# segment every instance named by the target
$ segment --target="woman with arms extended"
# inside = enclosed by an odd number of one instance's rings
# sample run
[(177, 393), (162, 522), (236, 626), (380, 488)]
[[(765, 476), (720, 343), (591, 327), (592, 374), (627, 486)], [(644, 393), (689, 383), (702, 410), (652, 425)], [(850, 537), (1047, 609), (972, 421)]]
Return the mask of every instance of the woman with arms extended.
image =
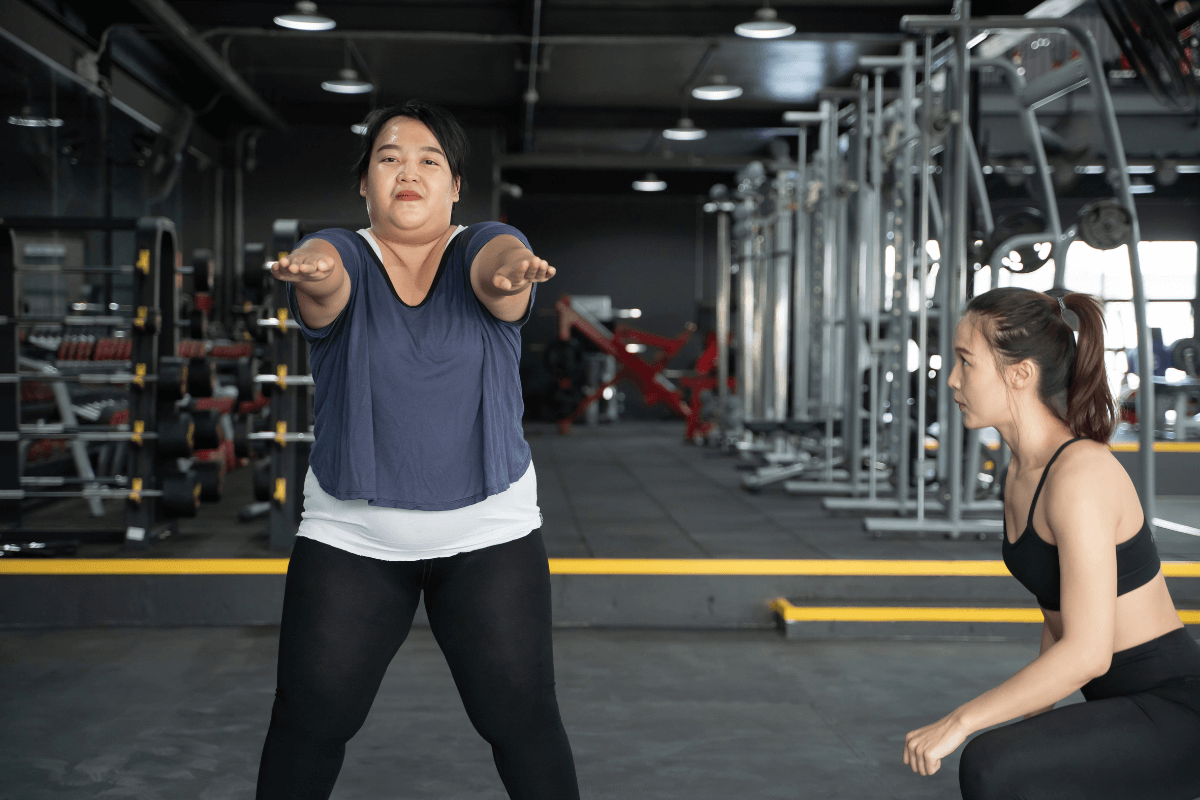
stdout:
[(443, 110), (412, 101), (373, 111), (363, 136), (357, 171), (371, 226), (358, 232), (330, 228), (306, 238), (273, 268), (274, 277), (288, 282), (290, 308), (311, 348), (316, 421), (301, 525), (289, 565), (280, 638), (277, 692), (258, 777), (258, 800), (304, 800), (330, 797), (349, 739), (360, 729), (390, 661), (407, 636), (422, 592), (430, 624), (473, 725), (489, 744), (508, 796), (522, 800), (568, 800), (578, 797), (573, 761), (554, 691), (548, 564), (541, 536), (534, 467), (521, 428), (520, 329), (531, 313), (535, 284), (554, 276), (554, 269), (533, 254), (520, 231), (503, 224), (450, 225), (468, 144), (460, 124)]
[[(1005, 486), (1003, 558), (1011, 573), (1035, 595), (1045, 615), (1039, 657), (1017, 674), (937, 722), (907, 734), (903, 762), (927, 776), (972, 733), (1023, 716), (1025, 720), (981, 734), (965, 748), (959, 766), (963, 800), (1073, 800), (1191, 800), (1200, 796), (1200, 648), (1185, 630), (1168, 592), (1152, 535), (1131, 480), (1106, 446), (1114, 424), (1114, 407), (1105, 376), (1102, 308), (1093, 297), (1072, 292), (1061, 299), (1020, 288), (995, 289), (972, 299), (954, 335), (955, 363), (949, 382), (968, 428), (995, 427), (1013, 452)], [(1081, 688), (1087, 702), (1054, 709), (1054, 704)], [(1078, 343), (1068, 320), (1077, 319)]]

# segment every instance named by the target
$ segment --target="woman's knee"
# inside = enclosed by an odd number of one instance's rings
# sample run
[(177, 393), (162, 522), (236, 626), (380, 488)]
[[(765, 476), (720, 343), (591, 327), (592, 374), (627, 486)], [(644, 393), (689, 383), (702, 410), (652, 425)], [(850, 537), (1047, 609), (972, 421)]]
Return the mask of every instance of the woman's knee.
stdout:
[(1015, 757), (1015, 743), (1003, 728), (982, 734), (970, 741), (963, 750), (959, 764), (959, 781), (963, 800), (1016, 800), (1021, 797), (1019, 790), (1020, 777), (1019, 765), (1020, 759)]
[(547, 731), (555, 730), (561, 726), (561, 719), (553, 683), (548, 685), (538, 684), (513, 685), (472, 702), (468, 702), (468, 716), (479, 734), (493, 746), (502, 746), (507, 742), (517, 742), (536, 738)]
[(272, 727), (279, 727), (300, 738), (343, 744), (353, 737), (365, 721), (367, 710), (356, 708), (357, 704), (347, 702), (347, 698), (320, 691), (292, 692), (277, 690), (271, 717)]

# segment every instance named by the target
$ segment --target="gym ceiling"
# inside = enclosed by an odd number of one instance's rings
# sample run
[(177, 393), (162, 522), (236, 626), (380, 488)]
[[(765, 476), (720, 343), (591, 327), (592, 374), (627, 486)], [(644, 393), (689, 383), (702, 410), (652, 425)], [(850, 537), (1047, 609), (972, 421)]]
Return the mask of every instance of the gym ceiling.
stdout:
[[(897, 53), (902, 15), (950, 13), (952, 3), (906, 0), (774, 0), (778, 17), (798, 26), (797, 34), (778, 40), (746, 39), (732, 31), (764, 5), (761, 0), (418, 0), (322, 0), (318, 11), (338, 24), (326, 33), (286, 30), (273, 23), (273, 16), (293, 11), (293, 3), (258, 0), (27, 0), (29, 6), (79, 36), (84, 47), (96, 48), (107, 30), (113, 60), (169, 101), (196, 111), (196, 126), (219, 142), (248, 124), (274, 130), (326, 124), (348, 127), (362, 119), (370, 105), (418, 97), (449, 107), (466, 123), (502, 131), (500, 165), (527, 185), (553, 183), (580, 170), (639, 170), (672, 159), (677, 166), (710, 173), (694, 176), (698, 193), (711, 183), (711, 172), (735, 168), (753, 158), (769, 157), (771, 139), (793, 139), (794, 129), (783, 124), (783, 111), (815, 108), (820, 97), (856, 97), (851, 82), (859, 55)], [(1129, 152), (1132, 158), (1195, 158), (1200, 150), (1191, 115), (1163, 108), (1136, 82), (1113, 89), (1119, 115), (1139, 116), (1145, 133), (1126, 138), (1145, 152)], [(1010, 156), (1024, 148), (1018, 135), (1006, 154), (1009, 112), (999, 84), (989, 96), (986, 81), (980, 107), (1003, 118), (983, 134), (985, 151)], [(688, 87), (718, 75), (745, 89), (740, 98), (715, 103), (689, 98)], [(350, 66), (377, 87), (368, 95), (337, 95), (319, 87)], [(1068, 115), (1044, 123), (1076, 155), (1091, 150), (1087, 133)], [(1038, 4), (1034, 0), (975, 0), (971, 15), (1024, 15)], [(702, 142), (671, 142), (661, 134), (684, 115), (709, 132)], [(532, 146), (527, 145), (530, 40), (536, 28), (539, 42), (532, 121)], [(12, 95), (22, 91), (12, 70), (0, 70), (0, 88)], [(1097, 12), (1091, 9), (1103, 50), (1117, 51)], [(1077, 14), (1089, 14), (1089, 2), (1058, 0)], [(228, 77), (241, 82), (244, 91), (231, 88)]]

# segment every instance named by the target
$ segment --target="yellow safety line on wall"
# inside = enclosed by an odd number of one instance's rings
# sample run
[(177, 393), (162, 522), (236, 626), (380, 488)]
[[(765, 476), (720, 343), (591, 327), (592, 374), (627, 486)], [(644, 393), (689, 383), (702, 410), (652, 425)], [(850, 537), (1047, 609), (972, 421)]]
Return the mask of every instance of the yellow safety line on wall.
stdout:
[[(586, 559), (549, 559), (550, 573), (560, 575), (630, 575), (653, 576), (680, 575), (711, 576), (799, 576), (1002, 577), (1010, 575), (1001, 560), (882, 560), (806, 559)], [(143, 558), (121, 559), (0, 559), (0, 575), (182, 575), (186, 574), (225, 575), (281, 575), (287, 572), (288, 558), (236, 559)], [(1165, 562), (1162, 569), (1168, 578), (1200, 577), (1200, 562)]]

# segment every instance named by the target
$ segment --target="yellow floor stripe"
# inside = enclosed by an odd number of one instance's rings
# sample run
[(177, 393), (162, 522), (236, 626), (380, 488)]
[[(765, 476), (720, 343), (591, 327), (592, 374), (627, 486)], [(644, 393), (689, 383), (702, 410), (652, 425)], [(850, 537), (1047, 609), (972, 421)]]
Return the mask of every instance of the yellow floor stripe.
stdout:
[[(790, 622), (985, 622), (1008, 623), (1040, 623), (1044, 620), (1041, 610), (1037, 608), (926, 607), (901, 607), (795, 606), (782, 597), (770, 603), (771, 610)], [(1177, 613), (1185, 624), (1200, 624), (1200, 610), (1182, 610)]]
[[(1155, 442), (1153, 450), (1157, 453), (1163, 452), (1172, 453), (1200, 453), (1200, 442)], [(1140, 448), (1139, 442), (1121, 442), (1119, 443), (1110, 443), (1109, 447), (1112, 452), (1138, 452)]]
[[(1010, 575), (1001, 560), (917, 560), (771, 559), (594, 559), (549, 559), (550, 573), (561, 575), (638, 575), (787, 576), (950, 577), (954, 576), (1003, 577)], [(271, 575), (287, 574), (287, 558), (234, 559), (146, 558), (76, 559), (0, 559), (0, 575), (178, 575), (182, 574)], [(1200, 577), (1200, 562), (1164, 562), (1163, 571), (1167, 577)]]
[(286, 558), (239, 559), (197, 559), (186, 558), (164, 559), (49, 559), (0, 559), (0, 574), (35, 575), (175, 575), (190, 574), (263, 575), (286, 574), (288, 563)]
[(814, 559), (595, 559), (550, 559), (551, 574), (701, 575), (788, 576), (814, 575), (847, 576), (1005, 576), (1009, 574), (1001, 560), (876, 560)]

